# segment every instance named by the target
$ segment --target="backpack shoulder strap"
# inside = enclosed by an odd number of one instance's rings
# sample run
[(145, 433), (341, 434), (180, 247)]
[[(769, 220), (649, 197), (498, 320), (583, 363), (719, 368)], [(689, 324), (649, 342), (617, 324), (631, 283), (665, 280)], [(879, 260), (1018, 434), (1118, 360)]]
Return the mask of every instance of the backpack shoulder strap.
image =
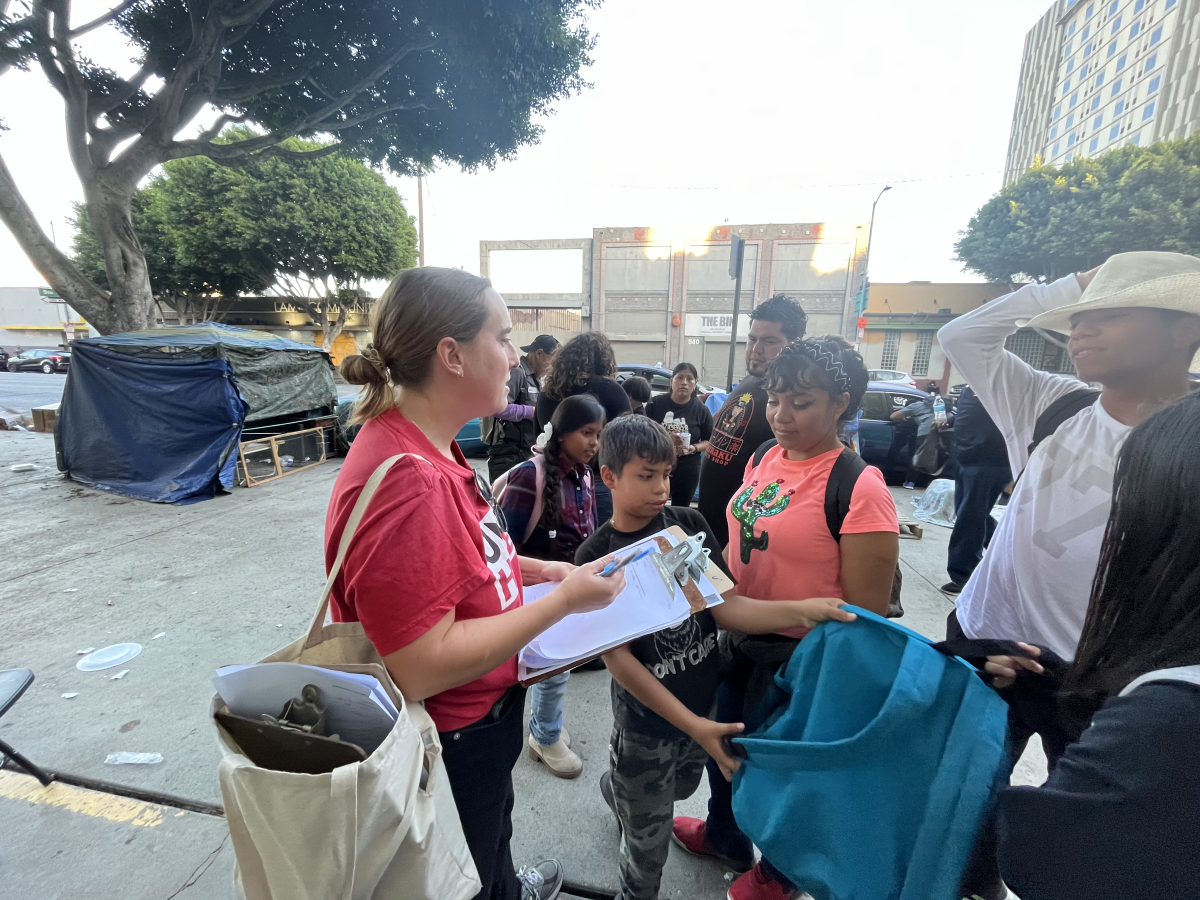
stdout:
[(1055, 400), (1036, 418), (1032, 440), (1028, 447), (1028, 454), (1031, 455), (1038, 445), (1055, 432), (1061, 425), (1080, 412), (1094, 404), (1100, 392), (1089, 387), (1070, 392)]
[(755, 451), (753, 455), (753, 462), (755, 469), (759, 466), (767, 452), (778, 444), (777, 440), (773, 438), (762, 443)]
[(1125, 696), (1132, 692), (1145, 683), (1166, 681), (1188, 683), (1200, 686), (1200, 665), (1187, 666), (1163, 669), (1144, 674), (1133, 680), (1120, 692), (1120, 696)]
[(854, 487), (859, 477), (868, 465), (862, 457), (847, 448), (837, 458), (830, 472), (825, 491), (824, 509), (827, 526), (833, 539), (840, 543), (841, 529), (850, 508)]
[(545, 484), (545, 478), (544, 459), (540, 453), (535, 453), (532, 459), (519, 463), (498, 477), (492, 485), (492, 492), (497, 503), (502, 506), (509, 484), (510, 476), (528, 462), (533, 464), (535, 477), (535, 491), (534, 504), (524, 534), (521, 538), (520, 543), (526, 543), (532, 535), (540, 519), (542, 513)]

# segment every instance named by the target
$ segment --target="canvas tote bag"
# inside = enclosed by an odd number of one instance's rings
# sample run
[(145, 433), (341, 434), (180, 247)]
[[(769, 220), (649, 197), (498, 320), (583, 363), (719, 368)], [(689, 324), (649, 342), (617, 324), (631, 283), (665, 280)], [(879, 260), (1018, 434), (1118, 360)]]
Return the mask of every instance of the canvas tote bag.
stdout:
[[(294, 662), (374, 675), (389, 694), (401, 714), (386, 740), (363, 762), (342, 766), (324, 775), (297, 774), (260, 768), (242, 754), (233, 738), (217, 724), (221, 757), (219, 779), (236, 860), (234, 879), (235, 896), (251, 900), (464, 900), (476, 896), (481, 886), (456, 810), (435, 724), (422, 705), (405, 701), (359, 622), (325, 624), (331, 590), (363, 514), (380, 483), (397, 460), (416, 454), (401, 454), (384, 461), (367, 481), (348, 519), (320, 603), (306, 636), (271, 654), (260, 662)], [(218, 694), (212, 702), (212, 713), (226, 708)]]

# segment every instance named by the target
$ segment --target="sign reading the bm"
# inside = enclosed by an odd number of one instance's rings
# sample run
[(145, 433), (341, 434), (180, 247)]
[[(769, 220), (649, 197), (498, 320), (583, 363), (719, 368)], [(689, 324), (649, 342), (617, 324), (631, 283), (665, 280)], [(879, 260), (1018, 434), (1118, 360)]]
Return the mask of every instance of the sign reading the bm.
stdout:
[[(724, 338), (729, 339), (734, 317), (728, 314), (686, 314), (685, 319), (685, 334), (691, 336)], [(749, 328), (749, 316), (744, 314), (738, 316), (738, 339), (744, 341)]]

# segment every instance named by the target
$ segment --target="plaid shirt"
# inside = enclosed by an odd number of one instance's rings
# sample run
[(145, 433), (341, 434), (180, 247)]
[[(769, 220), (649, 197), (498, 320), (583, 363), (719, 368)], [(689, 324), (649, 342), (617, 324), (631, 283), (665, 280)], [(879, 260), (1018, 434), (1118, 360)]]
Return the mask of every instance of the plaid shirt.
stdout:
[(502, 504), (510, 535), (522, 553), (540, 558), (573, 562), (575, 551), (597, 528), (597, 517), (593, 487), (583, 478), (587, 468), (579, 465), (572, 470), (563, 471), (560, 483), (560, 521), (555, 530), (557, 536), (552, 540), (547, 529), (539, 523), (526, 543), (520, 544), (534, 510), (536, 495), (536, 476), (534, 463), (530, 460), (523, 463), (510, 473)]

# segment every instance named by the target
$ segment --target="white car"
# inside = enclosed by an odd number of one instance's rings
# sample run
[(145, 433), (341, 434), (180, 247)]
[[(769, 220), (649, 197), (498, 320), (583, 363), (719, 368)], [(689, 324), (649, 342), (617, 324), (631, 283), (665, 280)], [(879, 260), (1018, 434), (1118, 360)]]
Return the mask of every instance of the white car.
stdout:
[(904, 384), (916, 388), (917, 384), (908, 373), (900, 371), (875, 369), (869, 370), (869, 380), (872, 382), (891, 382)]

